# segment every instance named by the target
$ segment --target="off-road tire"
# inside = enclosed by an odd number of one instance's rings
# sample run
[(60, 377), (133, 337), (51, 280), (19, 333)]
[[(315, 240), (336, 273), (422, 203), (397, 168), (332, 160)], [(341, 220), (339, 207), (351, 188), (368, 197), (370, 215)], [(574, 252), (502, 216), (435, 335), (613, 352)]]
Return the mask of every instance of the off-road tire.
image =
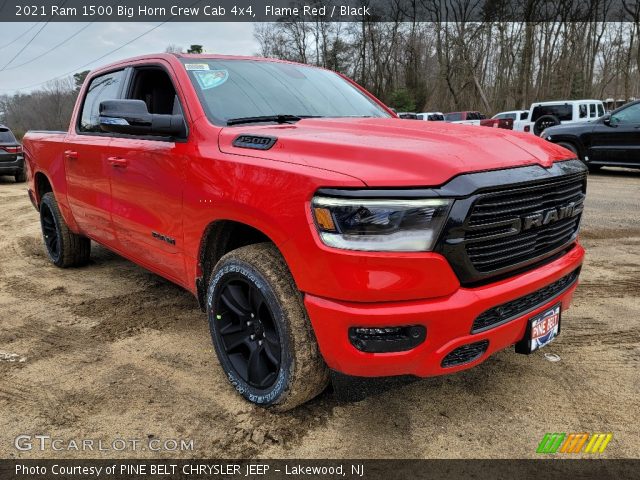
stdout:
[[(62, 216), (57, 202), (53, 193), (49, 192), (42, 197), (40, 205), (41, 226), (43, 231), (43, 240), (45, 245), (45, 249), (49, 258), (53, 264), (61, 268), (66, 268), (84, 265), (88, 263), (90, 258), (91, 244), (90, 240), (83, 236), (74, 233), (69, 229)], [(57, 236), (58, 245), (55, 251), (50, 248), (45, 231), (45, 217), (53, 220), (54, 225)]]
[[(261, 243), (239, 248), (224, 255), (216, 265), (210, 278), (207, 296), (207, 312), (212, 339), (218, 358), (228, 380), (244, 398), (255, 404), (279, 411), (287, 411), (310, 400), (319, 394), (327, 387), (329, 380), (329, 371), (321, 356), (314, 333), (303, 302), (302, 296), (295, 283), (281, 254), (272, 243)], [(273, 385), (263, 389), (254, 387), (234, 367), (226, 351), (222, 333), (224, 320), (217, 310), (222, 313), (225, 308), (222, 296), (225, 288), (237, 281), (256, 286), (262, 298), (269, 310), (280, 340), (280, 362)], [(223, 315), (234, 315), (230, 310)]]
[(14, 176), (14, 178), (16, 183), (25, 183), (27, 179), (26, 172), (24, 169), (19, 173)]

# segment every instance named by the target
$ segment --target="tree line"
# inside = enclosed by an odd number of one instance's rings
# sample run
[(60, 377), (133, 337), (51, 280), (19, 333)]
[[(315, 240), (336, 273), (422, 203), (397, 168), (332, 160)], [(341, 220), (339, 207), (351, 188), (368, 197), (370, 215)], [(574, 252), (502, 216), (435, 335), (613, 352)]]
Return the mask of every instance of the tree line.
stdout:
[(342, 23), (287, 21), (256, 25), (255, 32), (261, 55), (316, 65), (338, 71), (352, 78), (386, 103), (401, 111), (441, 111), (478, 110), (490, 114), (505, 110), (527, 108), (534, 101), (587, 98), (606, 99), (628, 99), (640, 96), (640, 22), (575, 21), (567, 22), (462, 22), (440, 21), (428, 22), (406, 21), (406, 15), (402, 21)]

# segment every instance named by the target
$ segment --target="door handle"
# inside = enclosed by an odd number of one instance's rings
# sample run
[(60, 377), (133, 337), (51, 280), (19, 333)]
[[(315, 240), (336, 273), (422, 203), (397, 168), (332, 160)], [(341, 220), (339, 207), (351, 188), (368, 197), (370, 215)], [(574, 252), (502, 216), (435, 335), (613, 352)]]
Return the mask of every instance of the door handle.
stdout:
[(118, 157), (109, 157), (107, 160), (110, 165), (115, 168), (126, 168), (128, 165), (128, 160), (124, 158)]
[(70, 159), (77, 160), (78, 158), (78, 153), (74, 151), (70, 150), (66, 150), (64, 153), (64, 157), (67, 159), (72, 160)]

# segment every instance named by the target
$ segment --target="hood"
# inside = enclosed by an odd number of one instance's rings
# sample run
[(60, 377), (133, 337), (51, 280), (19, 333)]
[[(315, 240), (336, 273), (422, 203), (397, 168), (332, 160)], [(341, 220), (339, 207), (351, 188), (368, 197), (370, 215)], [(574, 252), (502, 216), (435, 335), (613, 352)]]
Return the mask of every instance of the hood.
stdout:
[[(294, 124), (230, 127), (222, 129), (219, 138), (219, 149), (226, 153), (264, 158), (320, 168), (356, 177), (371, 187), (410, 187), (439, 186), (458, 174), (485, 170), (500, 169), (537, 164), (547, 168), (555, 161), (569, 158), (566, 150), (532, 135), (495, 128), (447, 124), (396, 119), (304, 119)], [(277, 138), (276, 143), (268, 150), (235, 147), (233, 143), (238, 136), (250, 134)]]

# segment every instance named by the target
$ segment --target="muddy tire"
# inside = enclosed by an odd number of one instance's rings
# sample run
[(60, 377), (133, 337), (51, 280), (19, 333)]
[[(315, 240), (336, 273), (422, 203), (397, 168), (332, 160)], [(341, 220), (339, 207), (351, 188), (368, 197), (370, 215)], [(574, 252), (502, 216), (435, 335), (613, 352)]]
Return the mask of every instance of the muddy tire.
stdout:
[(43, 238), (47, 254), (52, 263), (61, 268), (80, 266), (87, 264), (90, 258), (91, 243), (89, 239), (83, 236), (73, 233), (66, 224), (61, 214), (56, 200), (53, 193), (50, 192), (45, 194), (42, 198), (40, 206), (40, 216)]
[(312, 399), (325, 389), (329, 381), (329, 372), (321, 356), (311, 324), (303, 304), (302, 295), (298, 290), (283, 258), (275, 246), (269, 243), (261, 243), (240, 248), (224, 255), (215, 267), (210, 279), (207, 297), (207, 312), (212, 339), (218, 358), (228, 380), (245, 399), (257, 405), (269, 407), (279, 411), (287, 411)]

